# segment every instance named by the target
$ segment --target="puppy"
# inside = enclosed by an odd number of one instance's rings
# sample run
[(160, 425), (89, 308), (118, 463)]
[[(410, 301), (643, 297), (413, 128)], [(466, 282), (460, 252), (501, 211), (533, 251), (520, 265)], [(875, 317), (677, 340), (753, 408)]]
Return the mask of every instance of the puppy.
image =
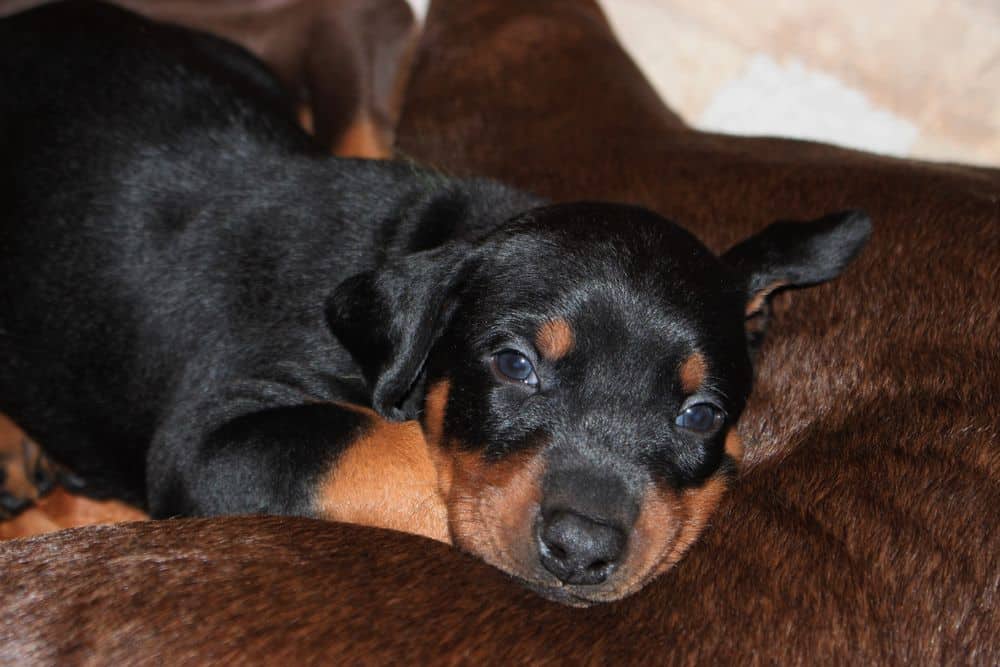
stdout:
[(107, 5), (69, 3), (41, 8), (0, 22), (0, 174), (3, 178), (0, 230), (6, 265), (0, 293), (0, 407), (86, 482), (88, 493), (139, 502), (155, 517), (252, 513), (295, 514), (395, 528), (456, 544), (520, 579), (541, 594), (573, 605), (620, 599), (675, 563), (699, 534), (743, 455), (735, 426), (752, 387), (751, 347), (759, 341), (773, 290), (830, 281), (859, 253), (871, 230), (861, 212), (837, 213), (806, 224), (777, 223), (717, 258), (684, 229), (638, 206), (587, 202), (554, 205), (490, 181), (448, 179), (409, 164), (329, 158), (298, 128), (275, 78), (246, 51), (206, 35), (156, 23)]

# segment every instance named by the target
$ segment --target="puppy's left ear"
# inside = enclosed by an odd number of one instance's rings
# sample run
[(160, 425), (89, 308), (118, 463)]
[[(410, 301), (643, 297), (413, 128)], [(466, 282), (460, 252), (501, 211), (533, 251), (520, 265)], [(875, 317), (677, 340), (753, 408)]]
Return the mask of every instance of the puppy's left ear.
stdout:
[(870, 218), (862, 211), (846, 211), (831, 214), (810, 222), (776, 222), (730, 249), (722, 257), (744, 281), (748, 339), (752, 346), (758, 344), (763, 335), (769, 308), (768, 301), (773, 291), (787, 287), (802, 287), (826, 282), (838, 276), (863, 248), (870, 236), (872, 227)]
[(415, 418), (421, 402), (411, 397), (431, 347), (450, 317), (453, 296), (478, 257), (478, 249), (465, 242), (452, 242), (435, 248), (406, 255), (375, 270), (363, 272), (342, 282), (326, 302), (326, 316), (329, 327), (359, 365), (372, 394), (372, 407), (383, 417), (395, 421)]

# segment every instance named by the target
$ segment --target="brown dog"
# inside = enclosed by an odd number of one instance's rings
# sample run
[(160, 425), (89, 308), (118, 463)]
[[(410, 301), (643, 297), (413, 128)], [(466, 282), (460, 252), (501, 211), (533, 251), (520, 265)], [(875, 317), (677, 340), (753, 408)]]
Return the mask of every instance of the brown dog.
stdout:
[(184, 658), (310, 659), (583, 662), (919, 663), (1000, 661), (999, 577), (1000, 456), (993, 385), (1000, 374), (998, 351), (1000, 175), (996, 171), (898, 161), (808, 143), (720, 137), (687, 131), (665, 110), (616, 44), (595, 6), (573, 0), (436, 3), (433, 6), (399, 134), (405, 151), (454, 172), (486, 172), (560, 198), (586, 190), (595, 197), (630, 199), (693, 223), (698, 234), (720, 248), (777, 215), (860, 204), (882, 222), (857, 270), (839, 283), (795, 296), (795, 310), (778, 309), (758, 374), (758, 390), (740, 425), (746, 446), (743, 479), (722, 502), (719, 521), (676, 570), (622, 603), (576, 611), (543, 601), (458, 553), (409, 536), (301, 521), (225, 520), (94, 529), (2, 545), (5, 612), (23, 622), (0, 628), (0, 658), (45, 661), (98, 655), (103, 661)]

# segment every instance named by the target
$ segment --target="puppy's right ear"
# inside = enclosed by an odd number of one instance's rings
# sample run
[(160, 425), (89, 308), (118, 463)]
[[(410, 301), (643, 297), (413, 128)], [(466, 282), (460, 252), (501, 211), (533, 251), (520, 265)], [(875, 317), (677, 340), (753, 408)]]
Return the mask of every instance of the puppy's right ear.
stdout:
[(414, 419), (423, 397), (411, 395), (419, 388), (419, 378), (430, 349), (450, 317), (455, 295), (479, 256), (477, 248), (465, 242), (451, 242), (435, 248), (405, 255), (374, 270), (363, 272), (342, 282), (326, 302), (326, 316), (329, 327), (359, 365), (372, 394), (372, 406), (381, 416), (394, 421)]
[(775, 222), (759, 233), (739, 243), (724, 254), (721, 259), (733, 268), (741, 279), (746, 301), (747, 335), (752, 348), (762, 340), (769, 310), (769, 298), (776, 290), (791, 287), (802, 287), (826, 282), (838, 276), (860, 252), (868, 240), (872, 227), (870, 218), (862, 211), (846, 211), (831, 214), (810, 222)]

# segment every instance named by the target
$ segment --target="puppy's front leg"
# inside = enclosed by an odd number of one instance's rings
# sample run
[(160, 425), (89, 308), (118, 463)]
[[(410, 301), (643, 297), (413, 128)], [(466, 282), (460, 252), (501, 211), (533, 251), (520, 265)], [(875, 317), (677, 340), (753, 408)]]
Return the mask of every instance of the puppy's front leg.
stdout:
[(169, 484), (151, 485), (151, 507), (153, 516), (245, 514), (253, 513), (299, 515), (400, 530), (450, 543), (445, 505), (438, 493), (436, 468), (417, 422), (394, 423), (385, 421), (369, 409), (344, 403), (318, 403), (267, 409), (239, 417), (212, 431), (200, 444), (194, 461), (178, 468)]

